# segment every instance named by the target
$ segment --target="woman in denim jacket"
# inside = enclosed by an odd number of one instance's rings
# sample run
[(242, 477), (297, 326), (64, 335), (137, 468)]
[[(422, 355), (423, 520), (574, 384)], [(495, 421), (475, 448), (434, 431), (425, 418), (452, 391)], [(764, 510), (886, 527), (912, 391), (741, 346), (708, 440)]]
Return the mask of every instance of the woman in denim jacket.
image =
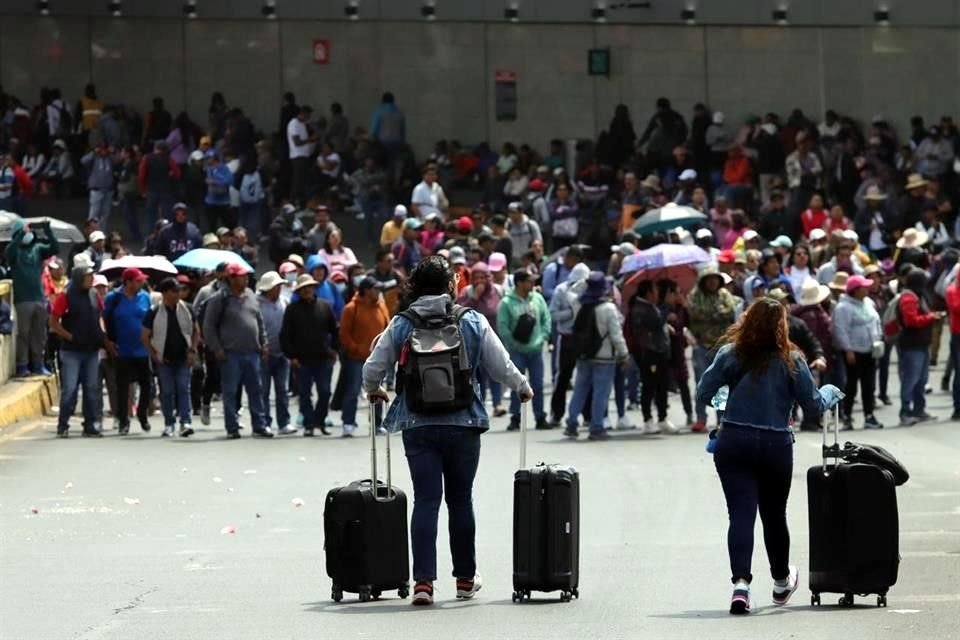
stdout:
[[(454, 574), (458, 598), (471, 599), (482, 585), (476, 570), (475, 545), (475, 520), (472, 502), (472, 490), (479, 460), (481, 434), (489, 429), (489, 419), (485, 410), (478, 381), (480, 373), (511, 388), (527, 403), (534, 395), (527, 381), (514, 365), (499, 338), (481, 313), (471, 310), (462, 315), (459, 325), (473, 373), (473, 401), (469, 407), (451, 414), (435, 415), (418, 414), (408, 409), (405, 394), (397, 394), (387, 412), (382, 425), (391, 432), (401, 431), (414, 489), (414, 506), (411, 523), (411, 535), (413, 551), (414, 605), (427, 605), (433, 603), (433, 582), (436, 578), (436, 542), (438, 513), (445, 486)], [(450, 315), (456, 287), (456, 278), (449, 263), (441, 256), (431, 256), (416, 266), (411, 275), (410, 309), (422, 318)], [(405, 317), (397, 314), (376, 342), (363, 368), (363, 385), (372, 402), (390, 400), (381, 385), (388, 371), (393, 370), (413, 326)]]
[(774, 582), (773, 603), (784, 605), (800, 583), (797, 567), (789, 564), (789, 534), (785, 512), (793, 466), (792, 433), (787, 422), (794, 402), (799, 402), (805, 414), (818, 414), (835, 405), (843, 395), (833, 384), (817, 389), (809, 369), (798, 349), (789, 340), (785, 308), (772, 299), (759, 297), (727, 332), (724, 345), (697, 385), (697, 400), (708, 404), (721, 387), (729, 386), (729, 395), (715, 452), (715, 464), (725, 495), (729, 514), (728, 549), (734, 586), (730, 614), (749, 613), (754, 524), (758, 509), (764, 526), (764, 539)]

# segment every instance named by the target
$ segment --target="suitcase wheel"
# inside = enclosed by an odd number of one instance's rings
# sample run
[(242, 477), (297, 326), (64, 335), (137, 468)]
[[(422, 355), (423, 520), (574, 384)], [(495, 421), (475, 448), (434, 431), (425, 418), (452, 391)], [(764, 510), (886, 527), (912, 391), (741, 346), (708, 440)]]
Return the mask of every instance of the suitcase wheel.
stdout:
[(560, 598), (561, 602), (570, 602), (571, 600), (571, 593), (566, 591), (561, 591)]
[(811, 595), (811, 606), (818, 606), (821, 604), (821, 600), (820, 595), (819, 593), (815, 593)]
[(368, 587), (361, 587), (358, 593), (360, 602), (369, 602), (372, 596), (371, 589)]
[(838, 602), (839, 606), (844, 607), (852, 607), (854, 604), (854, 593), (847, 593), (840, 598)]
[(531, 596), (530, 590), (518, 590), (513, 592), (512, 596), (512, 600), (515, 604), (521, 602), (525, 599), (529, 600)]
[(883, 608), (887, 607), (887, 599), (886, 595), (878, 595), (877, 598), (877, 606), (879, 607), (883, 607)]
[(577, 599), (579, 599), (579, 592), (577, 588), (573, 588), (571, 591), (572, 596)]
[(334, 602), (338, 603), (342, 600), (343, 596), (343, 592), (338, 586), (334, 585), (331, 592), (331, 598)]
[(372, 590), (371, 593), (373, 599), (375, 600), (379, 600), (382, 592), (379, 590)]
[(402, 599), (406, 599), (409, 595), (409, 584), (405, 583), (399, 587), (398, 592), (398, 597)]

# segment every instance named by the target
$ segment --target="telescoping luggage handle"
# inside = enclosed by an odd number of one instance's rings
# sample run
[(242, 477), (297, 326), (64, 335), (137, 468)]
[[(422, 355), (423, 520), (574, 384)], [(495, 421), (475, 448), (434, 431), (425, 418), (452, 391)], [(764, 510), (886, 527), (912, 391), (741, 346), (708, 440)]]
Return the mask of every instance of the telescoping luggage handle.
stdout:
[(390, 436), (388, 431), (386, 434), (386, 496), (381, 496), (377, 482), (378, 478), (377, 471), (376, 422), (376, 410), (378, 406), (384, 406), (381, 400), (372, 400), (369, 405), (369, 415), (371, 446), (371, 475), (372, 491), (376, 502), (388, 502), (393, 500), (396, 496), (392, 484), (392, 467), (390, 441)]
[(520, 461), (519, 468), (523, 470), (526, 466), (527, 431), (527, 426), (528, 420), (527, 403), (520, 402), (520, 408), (521, 424), (520, 428), (521, 434)]
[(839, 461), (841, 452), (839, 442), (839, 403), (833, 407), (833, 445), (827, 445), (827, 433), (829, 418), (822, 428), (822, 468), (824, 475), (827, 475), (827, 461), (831, 458)]

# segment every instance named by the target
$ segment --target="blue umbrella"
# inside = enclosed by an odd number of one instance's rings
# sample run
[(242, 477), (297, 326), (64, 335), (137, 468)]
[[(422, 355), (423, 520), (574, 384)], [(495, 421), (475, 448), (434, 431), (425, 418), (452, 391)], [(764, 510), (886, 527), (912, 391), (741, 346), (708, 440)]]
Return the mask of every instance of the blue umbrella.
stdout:
[(222, 263), (235, 264), (239, 264), (252, 272), (254, 268), (239, 255), (231, 251), (201, 248), (189, 251), (173, 262), (174, 266), (183, 269), (187, 269), (211, 271), (215, 270), (216, 266)]
[(649, 249), (634, 254), (625, 258), (621, 266), (619, 274), (629, 273), (643, 270), (656, 269), (682, 265), (695, 265), (711, 261), (711, 255), (696, 245), (668, 244), (660, 244)]

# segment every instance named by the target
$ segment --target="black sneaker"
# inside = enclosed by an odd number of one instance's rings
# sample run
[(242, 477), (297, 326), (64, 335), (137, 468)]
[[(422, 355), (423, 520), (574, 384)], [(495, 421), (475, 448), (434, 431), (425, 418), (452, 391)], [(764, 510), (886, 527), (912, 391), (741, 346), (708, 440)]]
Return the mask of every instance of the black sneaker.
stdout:
[(514, 431), (520, 429), (520, 420), (518, 419), (511, 418), (510, 422), (507, 427), (507, 431)]
[(538, 418), (535, 425), (535, 429), (540, 430), (548, 430), (553, 428), (548, 421), (544, 418)]
[(865, 429), (883, 429), (884, 425), (878, 421), (874, 415), (869, 415), (865, 417), (864, 426)]
[(918, 422), (930, 422), (937, 421), (938, 417), (928, 413), (924, 411), (923, 413), (913, 415), (914, 419)]
[(129, 434), (129, 424), (121, 424), (118, 428), (118, 435), (123, 436), (125, 436)]
[(270, 427), (265, 427), (261, 429), (253, 429), (253, 437), (266, 438), (274, 438), (274, 433)]
[(883, 394), (885, 395), (882, 395), (878, 396), (878, 400), (884, 404), (886, 406), (891, 406), (893, 405), (893, 401), (888, 397), (890, 396)]
[(229, 439), (240, 439), (241, 437), (239, 431), (229, 431), (231, 432), (227, 432), (226, 438)]
[(589, 441), (606, 441), (611, 438), (609, 434), (605, 429), (601, 431), (591, 431), (588, 437)]
[(145, 420), (140, 422), (140, 426), (142, 431), (145, 433), (149, 433), (151, 430), (151, 426), (148, 421)]
[(561, 426), (562, 422), (562, 417), (560, 418), (555, 417), (551, 417), (548, 422), (550, 426), (550, 428), (557, 428)]
[(568, 426), (563, 432), (564, 436), (574, 439), (577, 439), (579, 434), (577, 428)]
[(175, 433), (175, 425), (166, 425), (161, 433), (161, 437), (166, 438), (173, 437)]
[(950, 417), (950, 421), (960, 421), (960, 411), (954, 411)]
[(56, 437), (61, 438), (67, 438), (68, 434), (69, 426), (64, 426), (58, 425), (57, 428)]
[(196, 433), (190, 424), (185, 424), (181, 426), (179, 434), (180, 437), (188, 437)]
[(951, 389), (950, 380), (945, 377), (941, 379), (941, 391), (945, 393), (949, 392)]
[(318, 428), (320, 431), (322, 435), (327, 436), (331, 435), (331, 433), (327, 428), (325, 425), (320, 425)]
[(98, 430), (90, 430), (84, 429), (82, 432), (82, 437), (99, 438), (103, 437), (103, 433)]
[(312, 427), (304, 427), (303, 430), (303, 436), (306, 437), (313, 437), (314, 435), (314, 428)]

